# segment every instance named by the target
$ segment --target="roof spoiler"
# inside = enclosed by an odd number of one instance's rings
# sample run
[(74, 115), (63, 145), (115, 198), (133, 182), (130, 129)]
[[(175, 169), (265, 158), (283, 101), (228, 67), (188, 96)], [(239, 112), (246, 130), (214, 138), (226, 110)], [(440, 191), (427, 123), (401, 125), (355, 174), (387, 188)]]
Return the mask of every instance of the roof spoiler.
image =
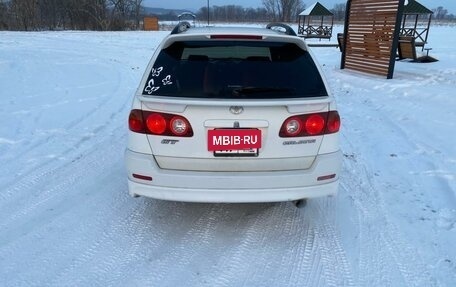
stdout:
[(179, 22), (172, 31), (171, 34), (178, 34), (187, 31), (191, 26), (191, 24), (190, 23), (186, 21), (181, 21), (183, 22)]
[[(296, 32), (288, 25), (283, 23), (272, 22), (267, 25), (266, 28), (272, 30), (284, 33), (284, 34), (292, 36), (297, 36)], [(191, 25), (190, 23), (186, 21), (181, 21), (183, 22), (178, 23), (172, 31), (171, 34), (178, 34), (187, 31), (190, 27), (191, 29)]]

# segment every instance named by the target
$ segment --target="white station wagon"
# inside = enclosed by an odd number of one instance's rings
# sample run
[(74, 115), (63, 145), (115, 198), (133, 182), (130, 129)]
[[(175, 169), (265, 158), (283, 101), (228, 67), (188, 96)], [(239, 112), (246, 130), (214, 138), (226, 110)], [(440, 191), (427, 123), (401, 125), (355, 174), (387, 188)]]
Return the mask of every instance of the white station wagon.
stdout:
[(319, 67), (304, 41), (289, 26), (282, 24), (270, 24), (265, 28), (190, 27), (189, 23), (180, 23), (163, 41), (156, 50), (147, 68), (134, 98), (129, 119), (128, 145), (125, 156), (128, 175), (129, 193), (133, 196), (143, 196), (166, 200), (194, 202), (268, 202), (293, 201), (335, 194), (338, 188), (338, 181), (342, 159), (338, 137), (340, 121), (335, 102)]

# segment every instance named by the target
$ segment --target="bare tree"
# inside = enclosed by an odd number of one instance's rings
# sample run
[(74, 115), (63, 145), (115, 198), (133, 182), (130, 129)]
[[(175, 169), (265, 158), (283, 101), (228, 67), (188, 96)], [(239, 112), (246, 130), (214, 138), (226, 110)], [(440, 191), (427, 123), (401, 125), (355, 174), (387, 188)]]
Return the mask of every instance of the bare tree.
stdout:
[(268, 14), (272, 19), (274, 21), (279, 21), (280, 17), (281, 17), (280, 12), (281, 9), (280, 8), (279, 0), (262, 0), (263, 5), (265, 8)]
[[(266, 21), (270, 19), (269, 15), (265, 8), (244, 8), (238, 5), (226, 5), (224, 6), (214, 6), (210, 7), (211, 16), (211, 20), (216, 21), (230, 21), (234, 22), (251, 21)], [(196, 15), (198, 19), (204, 22), (207, 21), (207, 6), (205, 6), (200, 8)], [(173, 20), (176, 18), (176, 15), (167, 15), (167, 17), (160, 16), (162, 19)]]
[(143, 0), (131, 0), (132, 2), (133, 12), (136, 24), (136, 29), (139, 29), (140, 27), (140, 19), (142, 8), (142, 4)]
[(299, 13), (305, 8), (301, 0), (262, 0), (263, 5), (274, 22), (275, 21), (283, 21), (287, 22), (294, 21)]
[(81, 4), (80, 12), (81, 12), (89, 17), (85, 19), (84, 25), (88, 25), (89, 29), (100, 30), (104, 30), (102, 31), (108, 30), (109, 25), (109, 21), (107, 17), (107, 0), (83, 0)]
[(223, 6), (213, 6), (211, 10), (212, 14), (211, 17), (213, 20), (226, 21), (242, 21), (246, 18), (245, 13), (246, 15), (246, 9), (241, 6), (235, 5), (227, 5)]
[(440, 6), (435, 9), (433, 9), (433, 15), (435, 19), (440, 20), (444, 19), (448, 13), (448, 11), (441, 6)]
[(62, 17), (61, 24), (63, 29), (74, 29), (72, 30), (80, 29), (78, 30), (88, 29), (89, 15), (84, 12), (84, 1), (76, 0), (61, 0), (62, 10)]
[(298, 15), (303, 9), (304, 6), (300, 0), (281, 0), (282, 14), (282, 21), (291, 22), (291, 21), (295, 21)]
[(2, 0), (0, 0), (0, 30), (7, 30), (9, 27), (8, 23), (9, 18), (10, 18), (8, 14), (8, 3), (7, 3)]
[(36, 0), (39, 10), (39, 19), (40, 27), (50, 29), (52, 30), (57, 28), (62, 25), (63, 20), (65, 16), (64, 1), (54, 0)]
[(336, 21), (340, 21), (344, 20), (345, 16), (346, 6), (347, 5), (342, 3), (340, 4), (335, 4), (332, 10), (330, 11), (334, 14), (334, 18)]
[(11, 6), (11, 10), (14, 19), (19, 29), (27, 31), (36, 29), (37, 17), (38, 6), (35, 0), (12, 0), (10, 4)]

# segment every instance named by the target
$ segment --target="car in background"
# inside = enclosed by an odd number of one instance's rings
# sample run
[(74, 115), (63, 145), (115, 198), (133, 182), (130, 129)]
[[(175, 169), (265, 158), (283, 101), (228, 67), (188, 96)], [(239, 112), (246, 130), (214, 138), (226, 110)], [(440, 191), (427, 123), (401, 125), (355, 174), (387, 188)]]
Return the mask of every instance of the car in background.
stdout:
[(143, 196), (165, 200), (192, 202), (269, 202), (292, 201), (335, 194), (337, 190), (342, 159), (339, 143), (340, 118), (336, 106), (320, 67), (303, 39), (297, 36), (290, 26), (278, 23), (269, 24), (266, 28), (226, 27), (207, 27), (195, 28), (184, 22), (179, 24), (161, 43), (152, 57), (134, 97), (129, 118), (128, 146), (125, 153), (129, 193), (133, 196)]

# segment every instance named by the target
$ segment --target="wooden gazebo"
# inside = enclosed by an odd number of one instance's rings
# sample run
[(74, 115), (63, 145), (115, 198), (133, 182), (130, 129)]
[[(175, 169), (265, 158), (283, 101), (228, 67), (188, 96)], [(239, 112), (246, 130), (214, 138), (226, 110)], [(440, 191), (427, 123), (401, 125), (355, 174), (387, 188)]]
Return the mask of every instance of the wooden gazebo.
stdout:
[(413, 37), (415, 42), (415, 46), (421, 47), (424, 51), (424, 46), (427, 42), (429, 30), (430, 25), (433, 12), (418, 2), (414, 0), (409, 0), (407, 5), (404, 6), (404, 12), (402, 17), (402, 21), (400, 33), (400, 36), (404, 36)]
[(334, 20), (334, 15), (328, 9), (318, 2), (317, 2), (299, 14), (298, 23), (298, 35), (305, 38), (309, 38), (330, 39), (332, 35)]

